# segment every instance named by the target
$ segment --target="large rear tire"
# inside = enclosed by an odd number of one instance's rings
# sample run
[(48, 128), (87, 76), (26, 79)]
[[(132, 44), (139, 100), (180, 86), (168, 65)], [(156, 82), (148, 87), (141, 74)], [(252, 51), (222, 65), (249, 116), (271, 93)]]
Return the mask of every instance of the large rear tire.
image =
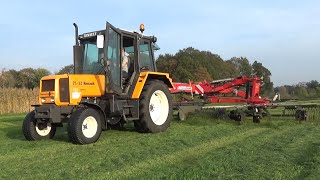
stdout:
[(85, 107), (77, 110), (72, 114), (69, 120), (68, 125), (68, 135), (71, 142), (77, 144), (88, 144), (96, 142), (99, 138), (102, 130), (101, 125), (101, 119), (99, 113), (94, 109)]
[(156, 133), (165, 131), (170, 125), (172, 117), (172, 98), (168, 88), (162, 81), (157, 80), (153, 80), (146, 83), (140, 96), (139, 108), (140, 112), (140, 120), (134, 121), (134, 125), (136, 129), (140, 132), (147, 132)]
[(27, 140), (32, 141), (44, 139), (51, 139), (54, 137), (56, 130), (56, 129), (55, 125), (50, 123), (51, 122), (40, 121), (39, 123), (34, 117), (36, 112), (32, 111), (29, 113), (28, 113), (23, 122), (22, 130), (24, 135)]

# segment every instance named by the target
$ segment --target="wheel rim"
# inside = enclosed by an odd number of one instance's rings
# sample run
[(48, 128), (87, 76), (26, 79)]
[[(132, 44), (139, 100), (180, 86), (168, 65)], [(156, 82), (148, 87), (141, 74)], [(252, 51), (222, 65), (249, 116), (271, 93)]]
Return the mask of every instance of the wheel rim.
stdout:
[(149, 107), (149, 111), (151, 119), (156, 125), (161, 125), (165, 123), (167, 119), (169, 111), (169, 103), (166, 94), (162, 91), (160, 90), (156, 90), (152, 95), (150, 99)]
[(36, 123), (36, 133), (37, 131), (38, 135), (43, 136), (47, 136), (51, 131), (51, 123)]
[(83, 135), (87, 138), (92, 138), (97, 132), (98, 127), (97, 120), (92, 116), (87, 116), (89, 117), (85, 118), (82, 124), (82, 129)]

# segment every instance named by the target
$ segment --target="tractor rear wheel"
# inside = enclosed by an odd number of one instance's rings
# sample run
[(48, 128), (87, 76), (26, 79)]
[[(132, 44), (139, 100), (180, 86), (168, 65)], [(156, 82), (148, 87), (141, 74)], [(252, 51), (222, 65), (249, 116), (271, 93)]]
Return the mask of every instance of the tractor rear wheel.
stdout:
[(172, 117), (172, 98), (168, 88), (162, 81), (157, 80), (153, 80), (146, 83), (140, 96), (140, 103), (139, 101), (140, 109), (140, 120), (134, 121), (134, 125), (136, 129), (140, 132), (147, 132), (156, 133), (165, 131), (170, 125)]
[(28, 113), (23, 122), (23, 126), (22, 127), (23, 133), (26, 139), (32, 141), (44, 139), (50, 139), (54, 137), (56, 130), (56, 129), (55, 125), (50, 123), (51, 122), (40, 121), (40, 122), (35, 119), (34, 117), (36, 112), (32, 111), (29, 113)]
[(99, 138), (102, 130), (101, 125), (101, 119), (99, 113), (94, 109), (85, 107), (77, 110), (72, 114), (69, 120), (68, 125), (68, 134), (70, 141), (76, 144), (88, 144), (96, 142)]

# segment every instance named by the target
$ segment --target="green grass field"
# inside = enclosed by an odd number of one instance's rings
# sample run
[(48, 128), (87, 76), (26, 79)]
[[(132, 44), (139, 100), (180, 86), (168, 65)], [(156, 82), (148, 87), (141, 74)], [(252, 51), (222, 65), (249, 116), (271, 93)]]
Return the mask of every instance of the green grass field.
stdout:
[(129, 123), (125, 131), (103, 131), (98, 143), (87, 145), (75, 145), (70, 143), (64, 128), (59, 129), (54, 139), (35, 142), (25, 141), (21, 131), (21, 124), (25, 114), (20, 115), (0, 115), (0, 173), (0, 179), (51, 179), (55, 178), (62, 179), (161, 179), (249, 179), (320, 179), (320, 121), (297, 122), (291, 117), (274, 118), (270, 121), (263, 120), (260, 124), (253, 124), (249, 119), (241, 126), (233, 122), (213, 119), (207, 114), (190, 116), (186, 121), (179, 122), (175, 117), (171, 126), (166, 132), (157, 134), (144, 134), (136, 133)]

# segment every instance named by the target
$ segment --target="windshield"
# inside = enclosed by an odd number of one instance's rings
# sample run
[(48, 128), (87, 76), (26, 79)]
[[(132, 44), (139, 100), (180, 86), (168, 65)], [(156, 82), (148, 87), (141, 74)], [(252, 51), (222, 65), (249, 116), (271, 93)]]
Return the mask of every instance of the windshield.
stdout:
[(102, 47), (101, 49), (97, 48), (96, 43), (97, 42), (93, 42), (87, 41), (83, 43), (84, 48), (83, 55), (84, 53), (83, 62), (83, 66), (82, 73), (85, 74), (102, 74), (103, 72), (103, 64), (104, 50)]

